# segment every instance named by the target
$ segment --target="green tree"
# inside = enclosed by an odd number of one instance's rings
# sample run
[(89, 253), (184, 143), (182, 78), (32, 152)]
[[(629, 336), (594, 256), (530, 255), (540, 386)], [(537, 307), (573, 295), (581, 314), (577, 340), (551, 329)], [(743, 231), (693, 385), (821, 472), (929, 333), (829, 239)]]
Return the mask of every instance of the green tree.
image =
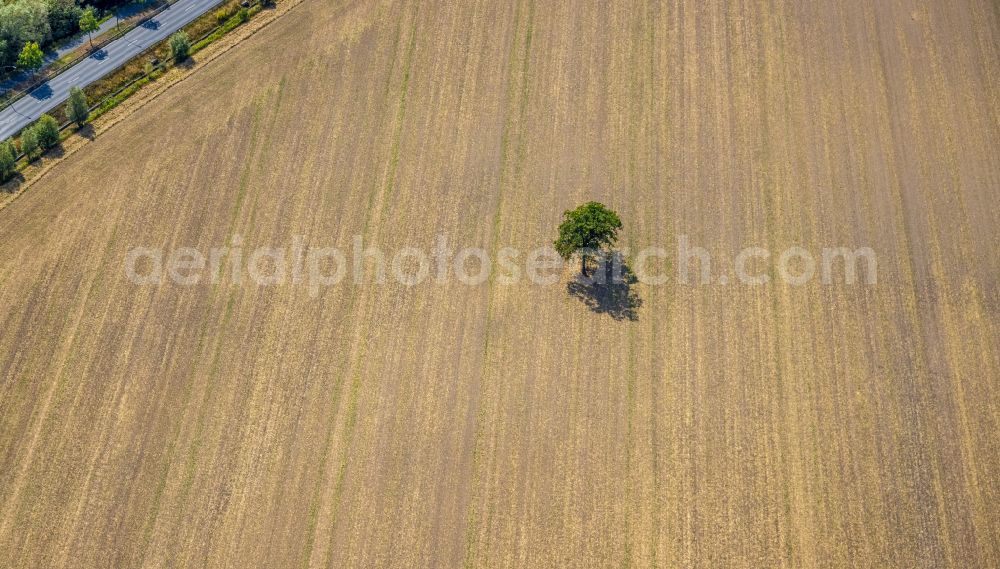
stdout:
[(185, 60), (189, 57), (191, 48), (189, 36), (185, 32), (181, 31), (172, 35), (169, 42), (172, 56), (175, 61), (179, 63)]
[(38, 142), (42, 149), (46, 150), (56, 146), (59, 142), (60, 137), (59, 130), (59, 125), (55, 118), (47, 114), (42, 115), (34, 127)]
[(79, 27), (81, 31), (87, 33), (89, 38), (91, 47), (93, 48), (92, 33), (97, 30), (99, 26), (93, 10), (93, 8), (87, 8), (80, 17), (79, 22)]
[(617, 239), (618, 232), (622, 227), (622, 222), (616, 213), (598, 202), (588, 202), (573, 210), (564, 212), (564, 220), (559, 227), (559, 237), (554, 244), (556, 252), (567, 261), (579, 252), (581, 256), (581, 273), (587, 277), (587, 258), (604, 247), (611, 247)]
[[(44, 0), (23, 0), (13, 1), (0, 0), (0, 64), (4, 66), (16, 65), (20, 51), (27, 42), (32, 41), (41, 46), (52, 40), (51, 27), (49, 21), (48, 8)], [(73, 21), (74, 32), (77, 24)]]
[(29, 160), (33, 160), (39, 150), (39, 145), (38, 136), (35, 128), (33, 126), (25, 129), (21, 134), (21, 151), (27, 156)]
[(29, 41), (24, 46), (18, 58), (17, 66), (23, 69), (32, 71), (41, 68), (44, 62), (44, 55), (37, 42)]
[(48, 9), (48, 19), (53, 39), (58, 39), (71, 35), (77, 31), (79, 26), (79, 21), (83, 11), (75, 0), (46, 0), (46, 5)]
[(86, 95), (78, 86), (71, 89), (66, 109), (66, 115), (69, 120), (78, 124), (78, 126), (83, 126), (87, 121), (89, 114), (89, 107)]
[(12, 176), (15, 170), (17, 153), (13, 144), (9, 139), (0, 143), (0, 182), (5, 182)]

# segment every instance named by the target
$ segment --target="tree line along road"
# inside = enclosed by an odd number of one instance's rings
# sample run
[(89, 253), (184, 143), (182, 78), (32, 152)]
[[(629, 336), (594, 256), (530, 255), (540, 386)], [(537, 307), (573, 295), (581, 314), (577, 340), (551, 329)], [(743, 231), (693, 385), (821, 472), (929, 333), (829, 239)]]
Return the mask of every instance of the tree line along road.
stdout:
[(215, 6), (221, 4), (223, 0), (179, 0), (160, 13), (51, 79), (35, 88), (15, 103), (0, 112), (0, 141), (9, 138), (53, 108), (66, 101), (73, 87), (84, 87), (116, 70), (135, 57), (166, 38)]

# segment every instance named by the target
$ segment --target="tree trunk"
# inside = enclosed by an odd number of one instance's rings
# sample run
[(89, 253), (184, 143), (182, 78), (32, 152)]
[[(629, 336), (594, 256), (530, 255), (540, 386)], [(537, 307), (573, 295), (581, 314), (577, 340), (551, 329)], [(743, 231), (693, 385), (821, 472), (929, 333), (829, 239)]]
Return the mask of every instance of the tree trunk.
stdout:
[(586, 255), (581, 255), (581, 272), (584, 277), (587, 277), (587, 271), (586, 262), (587, 258)]

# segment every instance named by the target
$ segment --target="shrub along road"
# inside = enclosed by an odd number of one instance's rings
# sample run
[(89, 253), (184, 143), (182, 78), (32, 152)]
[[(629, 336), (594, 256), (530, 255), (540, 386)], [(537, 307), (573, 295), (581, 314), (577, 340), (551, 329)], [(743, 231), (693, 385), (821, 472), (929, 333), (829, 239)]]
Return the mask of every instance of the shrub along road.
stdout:
[(222, 0), (180, 0), (151, 19), (50, 80), (32, 90), (29, 94), (0, 112), (0, 140), (10, 137), (51, 109), (67, 100), (72, 87), (84, 87), (112, 72), (150, 47), (162, 41), (173, 33), (222, 2)]

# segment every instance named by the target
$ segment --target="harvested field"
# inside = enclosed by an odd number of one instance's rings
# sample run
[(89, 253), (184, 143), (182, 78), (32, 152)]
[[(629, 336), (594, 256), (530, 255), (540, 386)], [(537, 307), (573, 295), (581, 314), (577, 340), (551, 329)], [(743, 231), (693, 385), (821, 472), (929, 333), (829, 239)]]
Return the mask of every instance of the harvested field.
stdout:
[[(1000, 11), (992, 0), (841, 2), (381, 2), (307, 1), (56, 166), (0, 215), (0, 567), (982, 567), (1000, 567), (1000, 291), (1000, 89)], [(350, 249), (353, 235), (388, 252), (408, 245), (430, 250), (441, 233), (455, 246), (529, 249), (552, 242), (562, 211), (594, 198), (618, 210), (625, 224), (622, 246), (676, 248), (682, 237), (712, 253), (713, 275), (732, 275), (734, 254), (744, 247), (872, 247), (878, 255), (878, 284), (637, 284), (633, 319), (592, 308), (567, 291), (575, 264), (552, 286), (426, 282), (417, 286), (345, 282), (312, 295), (306, 286), (215, 283), (139, 287), (124, 276), (124, 259), (131, 248), (284, 247), (301, 234), (306, 243)]]

